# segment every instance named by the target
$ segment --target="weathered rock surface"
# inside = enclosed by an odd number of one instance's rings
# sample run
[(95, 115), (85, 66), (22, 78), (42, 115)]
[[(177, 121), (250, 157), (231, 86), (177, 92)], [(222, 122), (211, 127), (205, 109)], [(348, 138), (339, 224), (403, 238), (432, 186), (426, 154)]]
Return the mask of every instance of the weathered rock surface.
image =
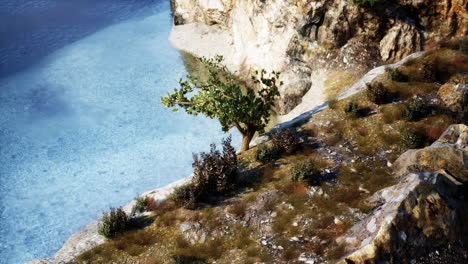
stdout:
[(318, 70), (333, 71), (341, 69), (349, 69), (362, 72), (383, 62), (394, 62), (422, 49), (426, 43), (454, 36), (462, 36), (468, 34), (468, 14), (466, 0), (451, 0), (437, 1), (423, 0), (413, 1), (409, 0), (389, 1), (372, 9), (359, 7), (346, 0), (281, 0), (264, 1), (260, 0), (171, 0), (175, 26), (170, 37), (172, 43), (178, 48), (198, 56), (212, 57), (217, 54), (224, 56), (228, 68), (242, 79), (248, 82), (251, 73), (259, 69), (273, 70), (282, 72), (283, 87), (277, 109), (280, 114), (287, 113), (300, 103), (303, 95), (314, 86), (313, 73)]
[(430, 146), (422, 149), (409, 150), (401, 155), (395, 162), (394, 165), (395, 172), (399, 175), (405, 175), (411, 172), (429, 172), (444, 171), (458, 180), (464, 183), (468, 183), (468, 153), (467, 149), (468, 143), (468, 127), (463, 124), (450, 126), (440, 139), (435, 142)]
[[(411, 150), (401, 155), (394, 165), (400, 181), (395, 185), (379, 191), (370, 198), (370, 203), (376, 206), (375, 210), (362, 221), (357, 224), (344, 236), (340, 237), (337, 241), (345, 244), (348, 253), (341, 263), (409, 263), (429, 252), (435, 247), (448, 245), (460, 241), (468, 241), (468, 201), (466, 183), (463, 172), (466, 172), (468, 140), (468, 128), (464, 125), (451, 125), (440, 138), (429, 147), (419, 150)], [(416, 167), (421, 172), (411, 173), (411, 167)]]
[(345, 258), (356, 263), (407, 263), (429, 251), (434, 247), (452, 243), (467, 237), (467, 206), (464, 185), (449, 176), (437, 173), (412, 173), (407, 175), (396, 185), (380, 191), (371, 198), (375, 201), (380, 201), (383, 205), (377, 209), (363, 221), (353, 227), (345, 237), (340, 240), (348, 242), (347, 247), (351, 253)]
[(463, 76), (460, 76), (458, 80), (455, 78), (441, 86), (438, 91), (438, 95), (449, 109), (453, 111), (462, 111), (464, 107), (468, 106), (468, 85), (467, 81), (468, 77), (467, 75)]

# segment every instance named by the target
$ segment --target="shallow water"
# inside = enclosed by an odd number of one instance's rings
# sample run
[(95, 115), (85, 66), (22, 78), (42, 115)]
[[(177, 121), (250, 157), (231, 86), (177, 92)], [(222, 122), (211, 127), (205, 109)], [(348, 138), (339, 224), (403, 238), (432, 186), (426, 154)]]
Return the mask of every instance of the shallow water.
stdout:
[[(177, 80), (186, 73), (179, 55), (166, 40), (172, 25), (168, 1), (78, 0), (61, 1), (57, 0), (7, 0), (0, 3), (1, 24), (0, 71), (0, 263), (19, 263), (42, 257), (51, 257), (69, 236), (96, 218), (110, 206), (121, 206), (143, 191), (156, 188), (188, 175), (191, 171), (191, 153), (208, 149), (212, 141), (218, 142), (224, 136), (217, 121), (173, 112), (162, 107), (158, 99), (177, 85)], [(239, 145), (239, 135), (234, 135), (235, 145)], [(27, 24), (25, 18), (31, 19)]]

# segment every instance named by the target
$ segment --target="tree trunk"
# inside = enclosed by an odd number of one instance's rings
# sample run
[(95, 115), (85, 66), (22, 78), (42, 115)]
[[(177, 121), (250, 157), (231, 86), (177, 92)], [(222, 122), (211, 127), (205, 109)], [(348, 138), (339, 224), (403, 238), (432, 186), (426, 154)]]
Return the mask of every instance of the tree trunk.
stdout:
[(253, 137), (254, 136), (256, 131), (248, 130), (247, 133), (243, 134), (241, 150), (239, 151), (243, 152), (249, 149), (249, 145)]

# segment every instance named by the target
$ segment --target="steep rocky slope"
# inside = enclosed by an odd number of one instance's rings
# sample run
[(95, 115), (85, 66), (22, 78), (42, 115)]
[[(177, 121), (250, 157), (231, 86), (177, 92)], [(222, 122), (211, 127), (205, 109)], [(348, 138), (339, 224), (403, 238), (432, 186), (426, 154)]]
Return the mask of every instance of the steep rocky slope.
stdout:
[(359, 75), (377, 64), (395, 62), (415, 52), (436, 41), (449, 37), (466, 35), (468, 31), (468, 3), (463, 0), (450, 0), (438, 1), (422, 0), (414, 1), (408, 0), (386, 1), (372, 8), (361, 8), (346, 0), (270, 0), (171, 0), (174, 16), (174, 27), (171, 38), (175, 46), (198, 56), (212, 57), (216, 54), (224, 55), (227, 64), (231, 70), (237, 72), (241, 79), (248, 80), (248, 76), (255, 70), (263, 68), (282, 72), (285, 84), (282, 91), (282, 97), (278, 105), (278, 111), (282, 114), (289, 112), (300, 102), (303, 95), (329, 72), (346, 71)]
[[(261, 161), (257, 155), (262, 148), (274, 144), (270, 140), (238, 156), (241, 166), (236, 190), (223, 196), (214, 196), (196, 208), (188, 209), (166, 189), (143, 194), (160, 202), (146, 207), (146, 215), (151, 221), (146, 227), (126, 232), (78, 256), (74, 261), (80, 263), (340, 263), (446, 263), (459, 264), (468, 262), (468, 236), (466, 223), (468, 208), (466, 192), (468, 128), (465, 124), (451, 125), (455, 123), (467, 123), (466, 112), (449, 110), (463, 98), (457, 90), (443, 91), (449, 83), (463, 88), (466, 83), (468, 55), (459, 50), (460, 46), (453, 43), (407, 61), (398, 67), (400, 74), (408, 77), (397, 80), (388, 71), (380, 75), (369, 85), (383, 84), (388, 91), (386, 100), (376, 105), (366, 91), (357, 92), (349, 97), (331, 103), (330, 107), (319, 112), (302, 116), (288, 127), (301, 138), (295, 151), (281, 154), (271, 160)], [(292, 172), (298, 162), (313, 162), (315, 169), (313, 181), (298, 182), (292, 179)], [(422, 111), (423, 107), (429, 110), (415, 119), (407, 111)], [(406, 110), (413, 107), (415, 100), (425, 102), (416, 110)], [(347, 109), (350, 104), (357, 104), (357, 111), (351, 114)], [(439, 95), (455, 100), (442, 100)]]

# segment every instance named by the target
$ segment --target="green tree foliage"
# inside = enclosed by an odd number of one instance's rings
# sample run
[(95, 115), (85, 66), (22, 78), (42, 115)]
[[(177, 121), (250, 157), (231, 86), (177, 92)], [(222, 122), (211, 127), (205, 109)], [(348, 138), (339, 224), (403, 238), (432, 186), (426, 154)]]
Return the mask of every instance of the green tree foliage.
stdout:
[(263, 133), (265, 128), (269, 121), (271, 110), (274, 104), (275, 97), (279, 95), (279, 86), (283, 84), (278, 81), (279, 77), (279, 73), (273, 71), (270, 75), (264, 70), (257, 72), (252, 78), (253, 82), (259, 86), (257, 90), (251, 89), (243, 89), (239, 82), (227, 69), (222, 63), (223, 56), (217, 56), (213, 59), (200, 58), (200, 60), (207, 68), (209, 72), (207, 80), (203, 81), (189, 74), (184, 82), (181, 78), (179, 82), (180, 87), (161, 99), (162, 104), (169, 108), (173, 108), (177, 112), (178, 107), (183, 109), (189, 114), (196, 115), (201, 113), (210, 118), (214, 118), (218, 119), (225, 133), (232, 127), (236, 127), (243, 136), (241, 151), (245, 151), (249, 148), (249, 144), (256, 132)]

